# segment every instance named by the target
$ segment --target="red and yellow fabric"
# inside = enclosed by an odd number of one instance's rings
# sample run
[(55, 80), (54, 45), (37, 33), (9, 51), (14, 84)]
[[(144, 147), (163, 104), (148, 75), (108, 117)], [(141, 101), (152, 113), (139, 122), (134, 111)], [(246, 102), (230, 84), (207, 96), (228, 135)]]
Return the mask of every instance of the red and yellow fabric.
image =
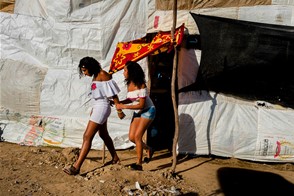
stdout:
[(182, 41), (184, 33), (184, 24), (183, 24), (175, 30), (174, 40), (172, 40), (170, 31), (162, 32), (158, 32), (152, 40), (151, 42), (147, 42), (145, 37), (135, 40), (128, 42), (120, 42), (118, 43), (111, 62), (109, 73), (112, 74), (124, 68), (126, 62), (131, 61), (138, 61), (145, 57), (149, 55), (154, 55), (163, 52), (172, 50), (174, 45), (180, 45)]

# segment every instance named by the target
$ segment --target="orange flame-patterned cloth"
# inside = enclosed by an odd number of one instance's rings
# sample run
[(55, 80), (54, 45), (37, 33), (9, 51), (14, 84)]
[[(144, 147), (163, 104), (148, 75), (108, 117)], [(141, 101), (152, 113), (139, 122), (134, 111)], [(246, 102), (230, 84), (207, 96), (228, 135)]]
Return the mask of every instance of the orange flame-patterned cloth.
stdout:
[(138, 61), (147, 56), (148, 55), (154, 55), (160, 52), (171, 51), (174, 45), (179, 46), (182, 41), (184, 33), (184, 24), (183, 24), (175, 30), (174, 40), (172, 40), (171, 35), (171, 31), (159, 32), (154, 37), (151, 42), (147, 42), (145, 37), (135, 40), (128, 42), (120, 42), (118, 43), (111, 62), (109, 73), (112, 74), (124, 68), (126, 62), (131, 61)]

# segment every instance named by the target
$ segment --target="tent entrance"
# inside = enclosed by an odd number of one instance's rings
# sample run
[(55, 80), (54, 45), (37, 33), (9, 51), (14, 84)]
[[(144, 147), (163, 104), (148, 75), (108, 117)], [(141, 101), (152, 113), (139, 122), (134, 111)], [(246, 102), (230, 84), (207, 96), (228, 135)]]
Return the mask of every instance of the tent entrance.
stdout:
[(171, 82), (173, 65), (173, 61), (174, 51), (168, 52), (170, 53), (165, 52), (155, 55), (149, 55), (148, 58), (149, 70), (151, 83), (150, 86), (150, 96), (155, 105), (157, 111), (155, 119), (149, 128), (147, 132), (147, 143), (152, 147), (157, 150), (167, 149), (171, 151), (172, 150), (172, 146), (174, 134), (174, 112), (172, 103), (171, 92)]

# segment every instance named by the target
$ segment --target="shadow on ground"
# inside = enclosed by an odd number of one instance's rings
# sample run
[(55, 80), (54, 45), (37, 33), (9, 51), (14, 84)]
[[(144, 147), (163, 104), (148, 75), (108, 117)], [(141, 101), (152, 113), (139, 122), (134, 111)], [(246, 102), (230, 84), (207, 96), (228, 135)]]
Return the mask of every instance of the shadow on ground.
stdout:
[(279, 175), (268, 172), (264, 172), (245, 169), (235, 168), (230, 168), (226, 167), (218, 170), (218, 177), (222, 191), (225, 196), (259, 196), (263, 195), (270, 196), (275, 196), (279, 195), (284, 196), (294, 196), (294, 185)]

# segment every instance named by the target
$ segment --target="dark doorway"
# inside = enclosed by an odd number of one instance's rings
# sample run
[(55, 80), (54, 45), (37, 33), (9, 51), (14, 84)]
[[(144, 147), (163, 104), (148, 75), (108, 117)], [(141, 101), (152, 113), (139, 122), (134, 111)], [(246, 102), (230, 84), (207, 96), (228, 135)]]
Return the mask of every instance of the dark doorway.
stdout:
[(156, 150), (168, 149), (168, 150), (172, 151), (172, 147), (174, 134), (174, 112), (172, 103), (171, 92), (171, 84), (173, 64), (174, 51), (168, 53), (164, 52), (156, 55), (150, 55), (148, 58), (150, 71), (151, 87), (150, 92), (150, 96), (154, 103), (157, 110), (156, 117), (152, 124), (147, 132), (147, 143)]

